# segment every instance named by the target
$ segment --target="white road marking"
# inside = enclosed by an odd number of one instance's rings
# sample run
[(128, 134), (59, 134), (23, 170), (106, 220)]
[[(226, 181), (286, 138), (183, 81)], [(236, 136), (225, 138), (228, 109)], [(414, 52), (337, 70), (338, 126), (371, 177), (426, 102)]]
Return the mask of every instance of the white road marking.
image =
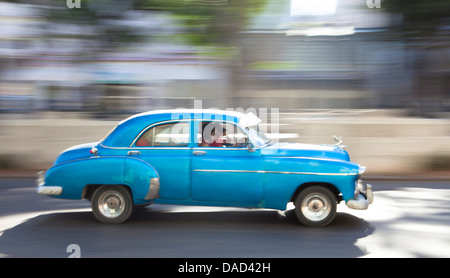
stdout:
[(450, 220), (448, 216), (450, 212), (450, 190), (446, 189), (414, 188), (401, 188), (391, 191), (376, 191), (373, 204), (366, 211), (359, 211), (348, 209), (342, 204), (338, 206), (338, 211), (348, 213), (361, 218), (368, 222), (374, 229), (373, 233), (356, 241), (355, 245), (367, 254), (362, 257), (375, 257), (379, 258), (390, 257), (450, 257)]
[(56, 210), (44, 211), (34, 212), (15, 214), (0, 217), (0, 236), (6, 231), (15, 227), (29, 220), (30, 219), (43, 215), (57, 213), (78, 212), (91, 211), (91, 209), (89, 208), (83, 208), (79, 209), (74, 209)]

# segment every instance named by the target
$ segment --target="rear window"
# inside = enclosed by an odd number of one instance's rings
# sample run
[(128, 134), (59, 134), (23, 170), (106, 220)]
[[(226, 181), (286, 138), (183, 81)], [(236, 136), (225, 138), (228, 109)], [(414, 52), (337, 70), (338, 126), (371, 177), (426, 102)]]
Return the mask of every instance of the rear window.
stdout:
[(188, 146), (189, 140), (189, 122), (177, 122), (175, 123), (170, 123), (157, 125), (150, 128), (141, 135), (134, 145), (137, 147), (177, 147)]

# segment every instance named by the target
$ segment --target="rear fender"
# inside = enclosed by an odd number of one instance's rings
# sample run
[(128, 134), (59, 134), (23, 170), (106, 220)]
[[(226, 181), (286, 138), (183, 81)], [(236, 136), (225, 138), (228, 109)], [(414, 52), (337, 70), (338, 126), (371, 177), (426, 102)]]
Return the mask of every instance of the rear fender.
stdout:
[(130, 185), (133, 189), (133, 197), (135, 204), (142, 204), (159, 197), (159, 177), (157, 172), (151, 165), (144, 161), (140, 159), (133, 157), (125, 157), (124, 174), (124, 179), (125, 183)]
[(147, 203), (150, 199), (154, 199), (158, 197), (159, 187), (159, 178), (157, 173), (153, 167), (147, 163), (138, 159), (127, 157), (121, 157), (94, 157), (63, 163), (50, 168), (46, 173), (45, 178), (45, 186), (61, 186), (63, 189), (61, 195), (53, 197), (68, 199), (81, 199), (83, 196), (83, 191), (87, 185), (102, 185), (106, 184), (117, 185), (124, 185), (128, 187), (132, 194), (133, 200), (136, 205)]
[(124, 157), (91, 157), (89, 158), (76, 160), (59, 164), (52, 167), (46, 172), (45, 179), (45, 186), (62, 186), (62, 194), (56, 197), (66, 199), (81, 199), (82, 197), (83, 189), (88, 185), (116, 184), (127, 185), (124, 181), (123, 177), (124, 161)]

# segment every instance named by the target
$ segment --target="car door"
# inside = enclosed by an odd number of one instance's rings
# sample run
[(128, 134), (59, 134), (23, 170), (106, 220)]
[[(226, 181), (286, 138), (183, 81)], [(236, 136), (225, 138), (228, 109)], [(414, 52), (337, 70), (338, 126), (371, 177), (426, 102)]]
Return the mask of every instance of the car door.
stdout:
[(190, 131), (190, 121), (167, 121), (153, 124), (143, 130), (134, 141), (128, 151), (129, 159), (137, 159), (145, 161), (153, 167), (159, 175), (160, 181), (160, 187), (159, 194), (161, 199), (180, 200), (188, 199), (190, 195), (189, 193), (190, 181), (190, 159), (191, 154), (189, 145)]
[(194, 121), (194, 130), (193, 134), (197, 134), (197, 142), (192, 149), (192, 199), (200, 201), (250, 203), (255, 204), (261, 202), (264, 194), (264, 176), (265, 174), (263, 160), (258, 149), (252, 152), (248, 152), (247, 143), (248, 139), (242, 129), (234, 123), (219, 121), (200, 121)]

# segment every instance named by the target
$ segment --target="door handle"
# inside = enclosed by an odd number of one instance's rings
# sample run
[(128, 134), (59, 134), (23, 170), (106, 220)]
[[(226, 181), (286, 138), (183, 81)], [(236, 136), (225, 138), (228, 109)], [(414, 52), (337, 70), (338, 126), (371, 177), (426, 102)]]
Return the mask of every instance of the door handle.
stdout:
[(193, 151), (193, 154), (196, 155), (205, 155), (206, 153), (206, 151)]
[(127, 154), (131, 156), (134, 155), (139, 155), (140, 153), (140, 151), (128, 151), (128, 153)]

